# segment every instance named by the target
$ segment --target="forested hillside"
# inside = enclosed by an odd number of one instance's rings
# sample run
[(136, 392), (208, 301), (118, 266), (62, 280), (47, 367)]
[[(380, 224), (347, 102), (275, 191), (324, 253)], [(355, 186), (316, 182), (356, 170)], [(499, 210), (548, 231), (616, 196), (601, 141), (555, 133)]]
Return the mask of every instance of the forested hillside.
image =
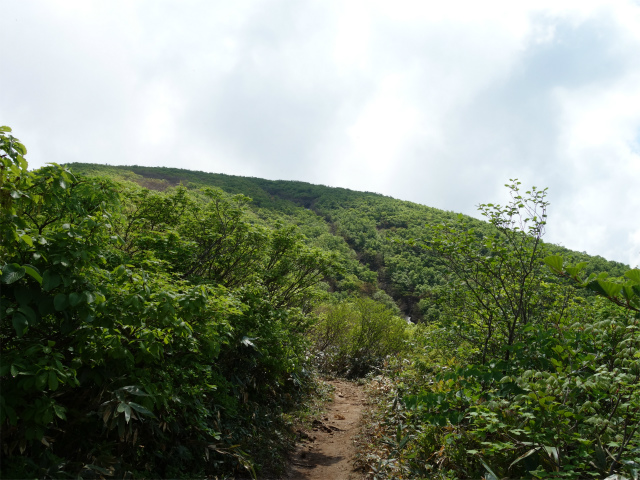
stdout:
[[(422, 247), (429, 240), (430, 232), (425, 226), (458, 220), (458, 214), (377, 194), (294, 181), (277, 181), (168, 168), (109, 166), (76, 163), (68, 165), (72, 171), (87, 175), (98, 175), (110, 178), (131, 181), (149, 189), (161, 191), (180, 184), (188, 188), (217, 187), (230, 194), (242, 194), (252, 199), (248, 206), (266, 225), (274, 225), (279, 221), (297, 226), (312, 245), (337, 253), (346, 269), (338, 278), (333, 288), (340, 291), (372, 293), (379, 289), (390, 295), (403, 313), (414, 321), (437, 318), (439, 310), (435, 299), (440, 288), (448, 283), (447, 271), (432, 253)], [(570, 262), (588, 261), (587, 272), (606, 272), (615, 276), (622, 275), (629, 266), (553, 245), (548, 245), (549, 252), (562, 255)], [(492, 231), (492, 225), (464, 216), (465, 220), (481, 232), (486, 233)]]
[(318, 387), (318, 373), (366, 379), (378, 397), (368, 423), (366, 449), (358, 461), (368, 478), (615, 478), (634, 478), (640, 469), (640, 270), (543, 243), (548, 204), (544, 188), (522, 191), (518, 181), (509, 182), (510, 204), (478, 206), (484, 221), (378, 195), (289, 181), (275, 181), (163, 168), (98, 166), (90, 164), (52, 165), (29, 172), (25, 148), (7, 127), (0, 127), (0, 312), (1, 364), (0, 416), (3, 478), (278, 478)]

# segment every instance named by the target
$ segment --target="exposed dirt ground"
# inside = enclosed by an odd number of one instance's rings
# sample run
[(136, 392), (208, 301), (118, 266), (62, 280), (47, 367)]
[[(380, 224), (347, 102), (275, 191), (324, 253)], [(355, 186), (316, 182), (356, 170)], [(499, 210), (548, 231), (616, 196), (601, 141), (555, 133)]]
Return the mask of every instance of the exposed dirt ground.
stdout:
[(353, 438), (358, 432), (358, 428), (365, 403), (365, 398), (362, 387), (350, 382), (338, 380), (329, 381), (335, 387), (334, 396), (334, 401), (327, 405), (327, 411), (320, 420), (315, 420), (313, 424), (313, 430), (307, 433), (302, 433), (300, 442), (292, 457), (290, 470), (287, 479), (292, 480), (357, 480), (363, 476), (353, 470), (353, 457), (355, 453)]

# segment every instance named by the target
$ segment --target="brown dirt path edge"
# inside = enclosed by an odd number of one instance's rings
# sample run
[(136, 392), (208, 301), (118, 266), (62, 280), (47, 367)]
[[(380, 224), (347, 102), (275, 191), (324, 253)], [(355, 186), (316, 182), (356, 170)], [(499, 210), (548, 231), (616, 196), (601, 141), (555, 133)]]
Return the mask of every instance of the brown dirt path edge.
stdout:
[(292, 457), (288, 474), (285, 478), (292, 480), (356, 480), (362, 476), (353, 470), (353, 460), (355, 449), (353, 438), (358, 432), (361, 418), (365, 403), (365, 397), (362, 387), (350, 382), (339, 380), (333, 380), (328, 382), (335, 387), (334, 396), (334, 401), (328, 404), (328, 409), (321, 419), (314, 421), (313, 430), (308, 434), (308, 438), (303, 437)]

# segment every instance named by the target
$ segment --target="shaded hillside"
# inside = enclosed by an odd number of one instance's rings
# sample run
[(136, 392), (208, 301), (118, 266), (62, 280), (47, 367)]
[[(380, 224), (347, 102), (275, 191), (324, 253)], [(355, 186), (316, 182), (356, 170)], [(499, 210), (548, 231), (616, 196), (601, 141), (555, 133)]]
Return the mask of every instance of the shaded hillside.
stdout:
[[(422, 245), (429, 240), (423, 226), (453, 221), (459, 216), (455, 213), (396, 199), (379, 194), (311, 184), (297, 181), (269, 180), (162, 167), (114, 166), (75, 163), (70, 165), (72, 171), (86, 175), (104, 175), (119, 180), (133, 181), (149, 189), (162, 190), (181, 184), (190, 188), (206, 186), (217, 187), (230, 194), (241, 194), (252, 198), (251, 208), (259, 220), (273, 226), (278, 222), (297, 225), (306, 236), (310, 244), (339, 253), (345, 270), (331, 287), (334, 291), (383, 295), (380, 289), (390, 295), (404, 314), (416, 320), (436, 317), (439, 309), (433, 304), (439, 289), (449, 283), (444, 269)], [(548, 244), (549, 251), (562, 255), (570, 262), (589, 261), (588, 271), (605, 271), (614, 276), (622, 275), (627, 265)], [(491, 232), (491, 227), (485, 222), (465, 217), (482, 235)]]

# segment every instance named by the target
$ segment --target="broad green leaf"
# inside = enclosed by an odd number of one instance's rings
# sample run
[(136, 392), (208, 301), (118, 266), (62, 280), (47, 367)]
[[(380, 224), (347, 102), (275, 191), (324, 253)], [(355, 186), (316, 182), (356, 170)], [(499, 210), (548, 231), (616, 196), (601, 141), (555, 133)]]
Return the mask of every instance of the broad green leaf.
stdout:
[(131, 386), (126, 386), (121, 388), (120, 390), (122, 390), (137, 396), (150, 396), (150, 395), (143, 391), (140, 387), (133, 385)]
[(21, 143), (16, 141), (13, 144), (14, 148), (18, 151), (23, 155), (26, 155), (27, 151), (25, 146)]
[(82, 295), (75, 292), (74, 292), (70, 294), (69, 295), (69, 302), (72, 307), (74, 307), (78, 305), (82, 299)]
[(608, 297), (614, 297), (618, 295), (622, 289), (622, 285), (602, 280), (597, 280), (598, 284), (602, 287)]
[(119, 412), (124, 412), (125, 418), (126, 423), (129, 423), (131, 415), (131, 407), (126, 403), (122, 402), (118, 405), (117, 410)]
[(634, 269), (627, 271), (625, 274), (625, 276), (634, 282), (638, 284), (640, 284), (640, 269)]
[(544, 448), (549, 456), (549, 457), (553, 459), (557, 466), (558, 464), (559, 466), (559, 456), (557, 448), (553, 446), (544, 446)]
[(39, 390), (44, 390), (44, 388), (47, 382), (48, 378), (48, 372), (45, 371), (36, 376), (35, 383), (35, 387)]
[(19, 312), (23, 314), (26, 318), (28, 322), (32, 324), (36, 323), (37, 317), (35, 311), (31, 308), (27, 306), (22, 306), (17, 309), (17, 312)]
[(583, 269), (587, 266), (587, 262), (581, 262), (574, 266), (569, 266), (565, 267), (566, 272), (571, 276), (574, 277), (578, 277), (578, 276)]
[(589, 282), (585, 285), (587, 289), (591, 290), (595, 292), (600, 295), (607, 296), (607, 292), (603, 289), (598, 280), (594, 280)]
[(12, 132), (12, 129), (10, 127), (6, 126), (0, 126), (0, 132)]
[(57, 390), (59, 384), (58, 379), (56, 373), (52, 370), (49, 371), (48, 385), (50, 390), (53, 391)]
[(26, 273), (26, 269), (20, 265), (13, 263), (15, 264), (9, 264), (4, 267), (2, 271), (2, 275), (0, 278), (1, 283), (9, 284), (14, 283), (14, 282), (23, 278)]
[(38, 270), (34, 267), (30, 265), (24, 265), (23, 268), (25, 268), (26, 273), (36, 280), (37, 282), (41, 284), (42, 282), (42, 278)]
[(558, 255), (551, 255), (553, 256), (549, 256), (544, 259), (544, 263), (546, 264), (552, 269), (557, 272), (562, 272), (563, 270), (563, 257), (562, 257)]
[(14, 312), (12, 319), (12, 323), (18, 337), (21, 337), (28, 326), (28, 321), (25, 315), (19, 312)]
[(32, 247), (34, 247), (34, 244), (32, 239), (30, 235), (25, 234), (20, 237), (23, 242)]
[(62, 293), (58, 293), (54, 298), (54, 306), (57, 311), (61, 311), (65, 309), (66, 308), (68, 304), (66, 295)]
[(84, 291), (82, 295), (82, 300), (83, 300), (88, 304), (90, 304), (94, 302), (95, 301), (95, 297), (93, 293), (88, 291)]
[(66, 409), (60, 405), (56, 404), (53, 406), (54, 412), (60, 419), (65, 420), (66, 420), (66, 413), (65, 415)]
[(59, 286), (61, 282), (61, 278), (58, 274), (54, 273), (50, 270), (46, 270), (43, 275), (42, 280), (42, 287), (44, 291), (49, 291)]
[(628, 301), (633, 300), (636, 295), (631, 285), (624, 285), (621, 293), (622, 293), (623, 298)]
[(138, 404), (134, 402), (129, 402), (129, 406), (133, 409), (140, 413), (144, 414), (143, 415), (155, 418), (155, 416), (152, 412), (141, 405)]

